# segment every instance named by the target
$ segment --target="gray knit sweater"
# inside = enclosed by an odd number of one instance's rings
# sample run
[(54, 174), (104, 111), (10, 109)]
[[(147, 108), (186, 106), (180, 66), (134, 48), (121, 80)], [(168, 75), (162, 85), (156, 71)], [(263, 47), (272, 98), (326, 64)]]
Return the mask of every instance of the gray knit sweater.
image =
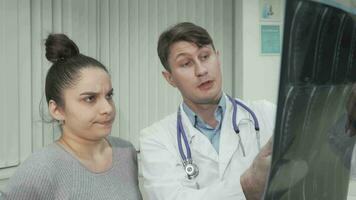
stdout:
[(104, 172), (100, 173), (91, 172), (69, 153), (58, 144), (54, 143), (43, 149), (33, 154), (22, 164), (14, 175), (10, 180), (5, 191), (6, 199), (11, 200), (66, 200), (142, 200), (138, 185), (138, 170), (137, 165), (136, 152), (131, 143), (118, 138), (108, 137), (108, 140), (113, 149), (113, 164), (111, 168)]

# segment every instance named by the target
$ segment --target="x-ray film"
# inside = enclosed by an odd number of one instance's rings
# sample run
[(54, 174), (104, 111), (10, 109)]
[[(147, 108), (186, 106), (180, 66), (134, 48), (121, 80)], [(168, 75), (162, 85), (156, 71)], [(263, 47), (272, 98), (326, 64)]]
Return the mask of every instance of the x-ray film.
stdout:
[(265, 191), (264, 199), (309, 200), (325, 199), (340, 200), (346, 199), (351, 170), (356, 167), (351, 164), (352, 154), (355, 142), (356, 124), (356, 13), (351, 11), (356, 10), (353, 2), (323, 1), (293, 0), (286, 0), (286, 6), (284, 32), (277, 115), (275, 130), (271, 169)]

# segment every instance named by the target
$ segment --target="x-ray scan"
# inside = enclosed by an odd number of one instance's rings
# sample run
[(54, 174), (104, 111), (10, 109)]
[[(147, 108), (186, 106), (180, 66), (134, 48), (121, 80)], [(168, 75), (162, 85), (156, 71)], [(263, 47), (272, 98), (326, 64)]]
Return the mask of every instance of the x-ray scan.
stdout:
[(356, 18), (354, 1), (326, 1), (286, 0), (286, 6), (282, 56), (277, 115), (274, 139), (271, 170), (265, 192), (265, 199), (306, 200), (328, 199), (337, 200), (346, 199), (350, 177), (356, 169), (356, 160), (353, 155), (356, 133)]

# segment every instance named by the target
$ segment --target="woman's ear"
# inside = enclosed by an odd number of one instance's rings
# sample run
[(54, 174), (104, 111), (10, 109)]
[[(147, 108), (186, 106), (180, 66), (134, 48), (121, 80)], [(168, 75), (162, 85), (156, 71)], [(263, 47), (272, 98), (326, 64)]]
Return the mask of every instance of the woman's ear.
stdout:
[(48, 104), (48, 109), (51, 115), (55, 120), (59, 121), (63, 121), (65, 120), (64, 117), (62, 110), (62, 109), (54, 100), (50, 100)]

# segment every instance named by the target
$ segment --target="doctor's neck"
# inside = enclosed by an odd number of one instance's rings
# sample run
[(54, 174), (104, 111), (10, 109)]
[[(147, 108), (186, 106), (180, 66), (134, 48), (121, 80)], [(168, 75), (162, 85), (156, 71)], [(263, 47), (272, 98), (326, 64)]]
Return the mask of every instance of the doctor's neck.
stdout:
[(222, 98), (222, 94), (221, 93), (218, 97), (218, 98), (211, 99), (211, 101), (201, 102), (194, 102), (188, 99), (184, 98), (184, 103), (195, 113), (202, 119), (203, 119), (205, 123), (209, 124), (211, 127), (215, 127), (217, 124), (217, 122), (215, 118), (215, 111), (218, 105), (220, 98)]

